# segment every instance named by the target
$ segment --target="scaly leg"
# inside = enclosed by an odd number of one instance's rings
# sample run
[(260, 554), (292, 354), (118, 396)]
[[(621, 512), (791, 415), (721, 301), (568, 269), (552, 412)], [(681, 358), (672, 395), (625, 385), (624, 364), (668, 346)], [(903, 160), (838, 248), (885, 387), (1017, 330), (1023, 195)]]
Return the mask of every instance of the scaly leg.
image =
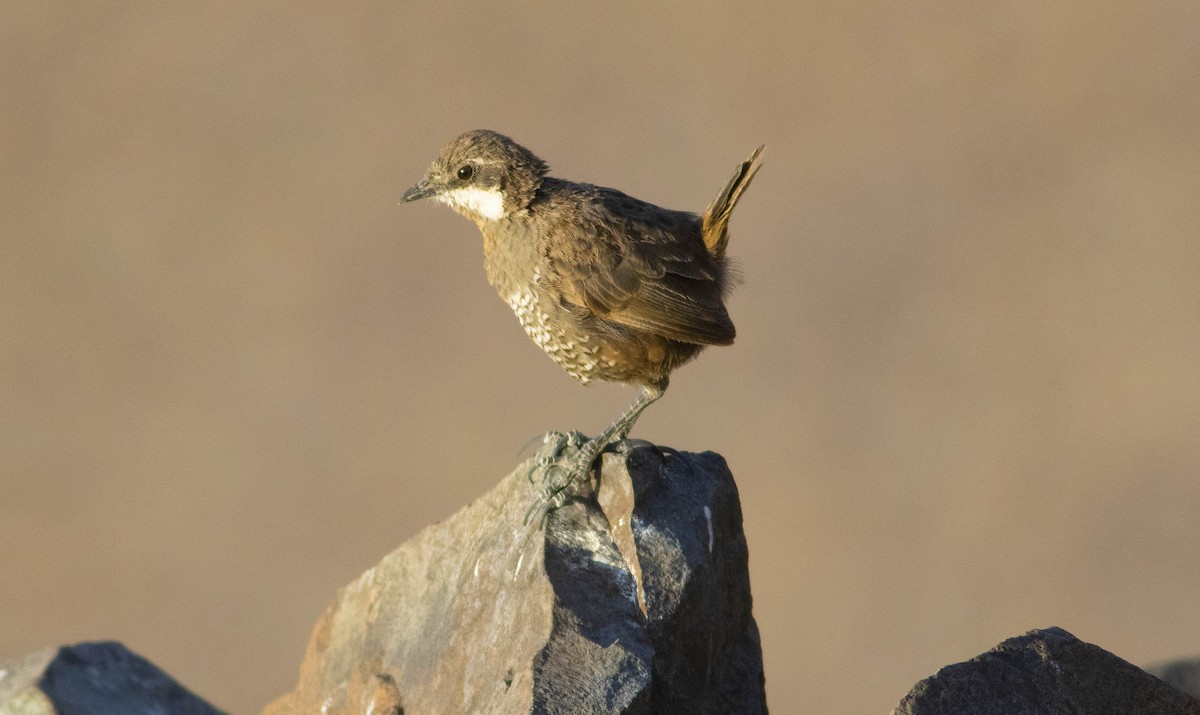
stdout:
[(600, 434), (584, 443), (572, 456), (543, 465), (539, 464), (536, 470), (542, 472), (547, 483), (541, 504), (535, 504), (526, 517), (532, 515), (539, 507), (545, 510), (568, 489), (585, 478), (596, 460), (609, 444), (625, 438), (642, 412), (665, 393), (668, 381), (665, 377), (660, 383), (644, 386), (637, 399), (611, 424)]

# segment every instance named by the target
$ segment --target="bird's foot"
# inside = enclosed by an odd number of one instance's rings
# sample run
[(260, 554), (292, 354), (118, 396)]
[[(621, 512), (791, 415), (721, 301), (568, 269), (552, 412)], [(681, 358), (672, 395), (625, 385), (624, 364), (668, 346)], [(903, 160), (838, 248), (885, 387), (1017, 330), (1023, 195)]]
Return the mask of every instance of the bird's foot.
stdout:
[(561, 506), (576, 493), (578, 486), (587, 483), (592, 468), (605, 445), (594, 440), (587, 440), (581, 433), (573, 431), (566, 434), (552, 433), (547, 435), (546, 444), (536, 457), (530, 475), (531, 483), (535, 477), (543, 483), (539, 495), (526, 514), (525, 523), (529, 523), (535, 513), (543, 520), (549, 512)]
[(587, 437), (578, 431), (572, 430), (566, 433), (555, 431), (550, 431), (543, 436), (543, 446), (538, 449), (530, 463), (530, 467), (527, 476), (531, 484), (538, 478), (544, 477), (546, 470), (567, 456), (575, 452), (588, 441)]

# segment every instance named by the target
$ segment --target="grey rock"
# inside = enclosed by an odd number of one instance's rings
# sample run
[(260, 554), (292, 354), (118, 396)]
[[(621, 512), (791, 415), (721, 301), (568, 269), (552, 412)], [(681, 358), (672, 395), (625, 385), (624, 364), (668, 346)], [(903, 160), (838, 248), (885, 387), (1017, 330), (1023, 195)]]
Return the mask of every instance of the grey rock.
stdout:
[(524, 516), (539, 494), (523, 465), (491, 491), (442, 523), (427, 528), (341, 591), (314, 630), (295, 690), (267, 707), (265, 714), (332, 713), (766, 713), (759, 635), (751, 611), (746, 548), (736, 487), (723, 459), (719, 455), (679, 453), (644, 443), (627, 443), (604, 455), (598, 483), (541, 519), (525, 525)]
[(222, 715), (220, 711), (194, 695), (148, 661), (116, 642), (96, 642), (45, 650), (0, 666), (0, 715)]
[(1200, 657), (1173, 660), (1147, 667), (1145, 670), (1180, 691), (1186, 693), (1195, 698), (1200, 698)]
[(1094, 645), (1083, 642), (1061, 628), (1047, 628), (1007, 640), (991, 650), (969, 661), (948, 666), (916, 685), (894, 710), (894, 715), (1091, 715), (1114, 714), (1165, 715), (1200, 715), (1200, 703), (1129, 663)]
[(54, 706), (37, 685), (47, 665), (56, 657), (57, 649), (47, 648), (39, 652), (0, 664), (0, 715), (50, 715), (55, 713)]

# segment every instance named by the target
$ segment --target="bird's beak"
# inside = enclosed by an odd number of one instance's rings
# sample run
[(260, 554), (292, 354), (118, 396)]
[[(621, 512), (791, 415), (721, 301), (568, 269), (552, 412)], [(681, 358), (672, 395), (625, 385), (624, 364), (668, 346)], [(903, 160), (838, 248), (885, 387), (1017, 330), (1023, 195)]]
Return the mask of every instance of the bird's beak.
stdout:
[(428, 177), (421, 179), (418, 183), (407, 190), (401, 197), (400, 202), (405, 203), (426, 198), (431, 196), (437, 193), (436, 188), (431, 186)]

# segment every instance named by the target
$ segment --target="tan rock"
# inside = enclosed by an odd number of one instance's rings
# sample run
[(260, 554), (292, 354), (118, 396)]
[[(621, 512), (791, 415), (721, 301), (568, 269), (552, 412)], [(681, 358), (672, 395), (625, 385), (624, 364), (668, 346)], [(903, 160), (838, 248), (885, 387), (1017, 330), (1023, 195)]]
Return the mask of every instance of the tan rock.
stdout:
[(487, 494), (443, 522), (425, 529), (340, 592), (314, 629), (295, 691), (270, 704), (263, 715), (314, 713), (526, 713), (765, 712), (760, 648), (750, 605), (746, 549), (736, 488), (722, 459), (713, 453), (697, 455), (626, 443), (624, 452), (605, 454), (597, 496), (580, 494), (542, 520), (524, 524), (525, 513), (539, 495), (522, 466)]

